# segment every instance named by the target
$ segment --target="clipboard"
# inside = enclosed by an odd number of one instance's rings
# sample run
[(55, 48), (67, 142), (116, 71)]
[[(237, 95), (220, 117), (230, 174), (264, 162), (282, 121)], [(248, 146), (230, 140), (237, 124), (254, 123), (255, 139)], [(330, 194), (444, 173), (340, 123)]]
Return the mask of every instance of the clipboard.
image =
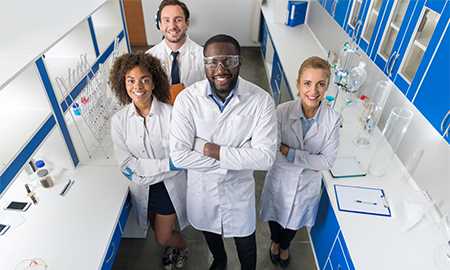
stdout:
[(362, 169), (360, 162), (353, 156), (349, 157), (338, 157), (335, 162), (332, 168), (329, 169), (330, 172), (333, 178), (359, 177), (366, 176), (367, 172), (366, 171)]
[(175, 101), (177, 95), (185, 88), (184, 84), (180, 83), (176, 84), (171, 85), (169, 90), (170, 92), (170, 104), (173, 105)]
[(383, 189), (366, 187), (355, 186), (341, 185), (335, 184), (334, 186), (337, 204), (340, 211), (382, 216), (391, 217), (391, 210), (385, 194)]

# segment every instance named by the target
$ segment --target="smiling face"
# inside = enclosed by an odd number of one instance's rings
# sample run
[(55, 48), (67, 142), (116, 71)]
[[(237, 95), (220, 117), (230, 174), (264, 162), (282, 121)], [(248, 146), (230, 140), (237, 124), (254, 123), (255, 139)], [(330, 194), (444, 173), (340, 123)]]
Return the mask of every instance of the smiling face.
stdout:
[(160, 30), (164, 36), (166, 42), (173, 43), (183, 43), (186, 38), (186, 33), (189, 25), (189, 21), (186, 18), (182, 8), (177, 5), (169, 5), (164, 7), (161, 11), (160, 22)]
[[(218, 96), (223, 97), (221, 98), (228, 96), (228, 94), (235, 86), (237, 82), (240, 68), (239, 53), (232, 43), (217, 42), (209, 44), (205, 51), (205, 60), (212, 64), (205, 63), (205, 70), (206, 76), (211, 86)], [(238, 61), (236, 63), (236, 57)]]
[(136, 66), (128, 71), (125, 75), (125, 84), (128, 95), (136, 106), (139, 107), (144, 106), (142, 107), (150, 106), (152, 92), (154, 88), (154, 84), (151, 77), (150, 73), (146, 70), (142, 70), (140, 66)]
[(300, 98), (303, 108), (304, 112), (315, 112), (324, 98), (328, 85), (329, 78), (326, 70), (318, 68), (307, 68), (302, 71), (297, 83), (298, 95)]

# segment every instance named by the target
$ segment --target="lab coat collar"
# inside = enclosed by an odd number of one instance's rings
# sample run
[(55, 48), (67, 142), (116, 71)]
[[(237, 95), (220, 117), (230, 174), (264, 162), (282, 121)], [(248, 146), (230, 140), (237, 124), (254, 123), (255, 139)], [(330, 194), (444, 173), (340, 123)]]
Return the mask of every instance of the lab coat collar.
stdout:
[(306, 118), (304, 115), (300, 100), (297, 101), (292, 111), (290, 112), (289, 119), (294, 120), (291, 124), (291, 126), (294, 131), (294, 133), (299, 141), (302, 147), (305, 140), (307, 140), (313, 136), (318, 133), (318, 123), (320, 120), (320, 116), (324, 106), (325, 106), (325, 102), (321, 102), (318, 109), (315, 114), (313, 118), (309, 118), (314, 120), (314, 122), (311, 127), (307, 132), (305, 135), (305, 138), (303, 138), (303, 132), (302, 127), (299, 122), (301, 117)]
[[(187, 52), (191, 42), (192, 42), (189, 37), (190, 36), (186, 36), (186, 39), (184, 43), (177, 51), (179, 52), (179, 56), (181, 56), (185, 54)], [(167, 44), (165, 40), (163, 40), (164, 47), (167, 54), (171, 57), (172, 50)]]
[[(297, 101), (299, 102), (296, 102), (295, 106), (291, 112), (290, 111), (289, 118), (293, 120), (294, 120), (302, 118), (307, 119), (304, 114), (300, 100)], [(324, 102), (321, 102), (318, 109), (313, 117), (308, 119), (313, 119), (316, 121), (318, 120), (320, 113), (324, 104)]]
[[(150, 117), (154, 115), (159, 115), (161, 111), (161, 107), (160, 102), (153, 94), (152, 98), (152, 102), (149, 115), (147, 116)], [(128, 112), (128, 116), (130, 117), (134, 116), (139, 117), (141, 117), (138, 112), (133, 102), (132, 102), (128, 105), (129, 107)]]

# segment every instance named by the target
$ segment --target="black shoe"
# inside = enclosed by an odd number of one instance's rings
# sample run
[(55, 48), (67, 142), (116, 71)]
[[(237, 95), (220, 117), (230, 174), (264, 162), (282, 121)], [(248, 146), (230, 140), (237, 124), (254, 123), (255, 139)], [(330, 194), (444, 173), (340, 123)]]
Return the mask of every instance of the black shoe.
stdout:
[(227, 261), (222, 261), (214, 260), (210, 267), (209, 266), (209, 270), (226, 270), (227, 265)]
[(279, 264), (282, 269), (286, 269), (288, 266), (290, 262), (290, 256), (285, 260), (284, 260), (280, 258), (279, 259)]
[(271, 261), (274, 265), (277, 265), (278, 264), (280, 259), (279, 254), (273, 254), (271, 251), (271, 247), (269, 247), (269, 254)]

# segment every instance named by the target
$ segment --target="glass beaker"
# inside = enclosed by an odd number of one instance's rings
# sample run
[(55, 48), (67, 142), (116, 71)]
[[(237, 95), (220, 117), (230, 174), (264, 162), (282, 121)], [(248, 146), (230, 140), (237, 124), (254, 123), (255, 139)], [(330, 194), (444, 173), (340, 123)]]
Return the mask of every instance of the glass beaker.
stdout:
[(365, 102), (361, 117), (361, 121), (363, 126), (363, 131), (354, 139), (354, 143), (359, 146), (367, 146), (370, 144), (370, 140), (372, 132), (376, 127), (380, 118), (387, 100), (394, 85), (389, 81), (378, 81), (373, 92), (372, 97), (369, 97), (368, 101)]
[(413, 112), (407, 108), (401, 107), (394, 107), (391, 112), (384, 128), (382, 132), (383, 137), (379, 141), (376, 147), (375, 152), (372, 157), (369, 167), (369, 171), (372, 175), (379, 176), (383, 176), (388, 165), (391, 164), (397, 150), (411, 122), (413, 116)]

